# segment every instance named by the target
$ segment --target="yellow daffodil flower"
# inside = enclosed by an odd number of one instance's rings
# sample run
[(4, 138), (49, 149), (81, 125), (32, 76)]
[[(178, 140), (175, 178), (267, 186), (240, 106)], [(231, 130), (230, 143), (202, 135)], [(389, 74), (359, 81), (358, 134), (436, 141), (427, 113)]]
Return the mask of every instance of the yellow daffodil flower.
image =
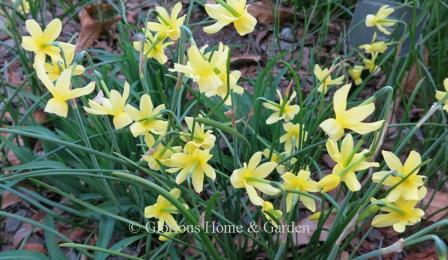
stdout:
[[(270, 161), (275, 163), (277, 164), (276, 171), (280, 174), (282, 174), (287, 171), (286, 170), (287, 166), (283, 164), (278, 164), (285, 158), (282, 156), (287, 155), (288, 155), (288, 153), (282, 154), (279, 153), (274, 150), (272, 153), (272, 155)], [(269, 148), (267, 148), (263, 150), (263, 155), (265, 158), (269, 158), (271, 152)], [(297, 162), (297, 159), (293, 157), (289, 159), (291, 165)]]
[(407, 200), (401, 199), (394, 202), (389, 202), (386, 200), (383, 207), (379, 208), (383, 211), (387, 213), (381, 214), (375, 216), (372, 221), (372, 226), (377, 227), (382, 227), (393, 226), (394, 231), (401, 233), (405, 231), (406, 226), (413, 225), (421, 221), (421, 219), (425, 214), (423, 210), (415, 207), (419, 200)]
[[(186, 142), (189, 142), (194, 145), (200, 148), (207, 149), (212, 149), (214, 145), (216, 138), (213, 134), (213, 130), (209, 130), (205, 131), (205, 126), (196, 122), (193, 124), (194, 120), (195, 119), (191, 117), (187, 117), (186, 116), (185, 121), (189, 130), (189, 133), (186, 133), (181, 136), (181, 139)], [(193, 127), (194, 129), (193, 140), (190, 140), (192, 135)]]
[(180, 184), (184, 182), (188, 176), (191, 176), (193, 186), (194, 190), (198, 193), (202, 192), (203, 189), (204, 175), (208, 176), (213, 182), (216, 178), (216, 174), (214, 168), (209, 165), (208, 161), (214, 156), (210, 154), (210, 150), (202, 150), (197, 147), (194, 144), (188, 143), (184, 146), (183, 152), (174, 153), (170, 159), (165, 161), (165, 165), (172, 168), (167, 170), (167, 171), (172, 173), (180, 171), (176, 178), (176, 183)]
[(367, 162), (366, 156), (369, 150), (364, 150), (359, 153), (354, 154), (354, 143), (351, 134), (349, 134), (341, 141), (343, 142), (339, 150), (338, 145), (333, 139), (328, 139), (326, 143), (327, 152), (336, 164), (333, 168), (332, 173), (319, 181), (319, 187), (325, 192), (332, 190), (338, 186), (340, 182), (344, 182), (350, 191), (354, 192), (360, 190), (361, 186), (357, 178), (355, 173), (372, 167), (377, 167), (380, 165), (376, 162)]
[(364, 67), (362, 66), (356, 65), (348, 71), (350, 75), (356, 86), (357, 86), (361, 85), (363, 81), (361, 76), (364, 69)]
[(333, 104), (335, 113), (335, 118), (331, 118), (324, 121), (319, 125), (332, 140), (339, 140), (345, 133), (344, 129), (349, 129), (359, 134), (364, 135), (377, 130), (383, 125), (384, 119), (376, 122), (368, 123), (361, 122), (373, 113), (375, 109), (374, 103), (362, 105), (346, 110), (347, 103), (347, 99), (351, 84), (347, 84), (335, 92), (333, 100)]
[(387, 48), (387, 46), (385, 42), (383, 41), (379, 41), (377, 42), (373, 42), (369, 44), (364, 44), (359, 46), (360, 49), (364, 49), (365, 52), (369, 54), (380, 54), (386, 52)]
[(277, 94), (279, 98), (279, 103), (270, 102), (264, 102), (263, 105), (266, 108), (274, 111), (274, 113), (266, 120), (266, 124), (272, 124), (284, 119), (285, 123), (291, 121), (300, 110), (300, 106), (298, 105), (291, 105), (291, 103), (294, 99), (296, 97), (296, 93), (297, 92), (293, 91), (289, 99), (284, 100), (281, 94), (280, 90), (277, 89)]
[(89, 100), (88, 105), (91, 107), (84, 107), (85, 111), (92, 114), (99, 115), (109, 115), (113, 116), (113, 124), (116, 129), (120, 129), (132, 123), (132, 117), (124, 111), (127, 99), (129, 97), (130, 87), (127, 81), (126, 83), (125, 81), (124, 88), (122, 96), (118, 91), (114, 90), (110, 91), (110, 98), (101, 98), (100, 102), (93, 100)]
[(176, 237), (179, 233), (177, 232), (166, 232), (159, 236), (159, 241), (165, 242), (170, 240)]
[(252, 32), (254, 29), (257, 21), (247, 10), (246, 0), (217, 0), (216, 3), (218, 4), (205, 4), (205, 9), (207, 13), (211, 18), (217, 20), (214, 24), (204, 27), (204, 31), (209, 34), (213, 34), (221, 30), (221, 29), (229, 24), (233, 23), (238, 33), (242, 36)]
[(154, 36), (149, 30), (146, 30), (145, 37), (145, 41), (143, 45), (143, 50), (141, 45), (142, 41), (141, 40), (133, 42), (133, 46), (135, 50), (140, 51), (138, 52), (143, 51), (143, 55), (147, 58), (153, 58), (159, 62), (160, 64), (164, 64), (166, 63), (168, 59), (166, 55), (165, 54), (165, 48), (173, 44), (173, 42), (164, 42), (164, 39), (159, 37), (159, 35)]
[(68, 69), (72, 70), (72, 75), (74, 76), (83, 75), (85, 68), (81, 65), (77, 65), (73, 64), (73, 62), (75, 51), (75, 46), (67, 44), (64, 52), (61, 56), (51, 57), (51, 63), (45, 63), (44, 67), (47, 74), (50, 80), (54, 81), (58, 79), (61, 74), (63, 70)]
[[(436, 91), (436, 96), (435, 96), (438, 101), (442, 101), (448, 94), (448, 78), (446, 78), (443, 83), (446, 91)], [(445, 100), (445, 102), (443, 108), (444, 110), (448, 112), (448, 100)]]
[(306, 132), (300, 124), (293, 124), (289, 122), (284, 124), (283, 127), (286, 133), (280, 137), (280, 143), (284, 143), (284, 148), (287, 153), (291, 153), (294, 149), (299, 149), (299, 143), (305, 141), (307, 138), (308, 133)]
[(290, 172), (284, 173), (281, 177), (283, 180), (283, 189), (288, 192), (286, 199), (286, 211), (289, 212), (291, 211), (293, 207), (297, 202), (299, 200), (304, 204), (306, 208), (315, 213), (316, 208), (315, 203), (313, 199), (305, 195), (289, 192), (287, 191), (308, 192), (318, 192), (319, 190), (317, 182), (313, 181), (310, 177), (310, 172), (306, 170), (300, 170), (296, 175)]
[[(237, 84), (238, 81), (241, 76), (241, 72), (237, 70), (227, 73), (227, 59), (229, 52), (229, 47), (221, 43), (219, 43), (217, 50), (205, 53), (202, 49), (201, 52), (206, 59), (216, 66), (214, 72), (218, 74), (222, 84), (221, 84), (215, 88), (203, 88), (202, 90), (208, 97), (218, 95), (222, 100), (226, 97), (228, 90), (230, 91), (229, 95), (233, 93), (240, 95), (244, 94), (244, 89)], [(230, 95), (226, 100), (225, 105), (231, 105), (231, 100)], [(229, 87), (227, 81), (227, 77), (229, 77)]]
[(230, 105), (232, 104), (230, 94), (234, 93), (235, 94), (241, 95), (244, 93), (244, 89), (240, 86), (237, 83), (237, 82), (241, 76), (241, 72), (237, 70), (229, 72), (229, 86), (227, 86), (227, 73), (226, 68), (223, 68), (219, 70), (222, 71), (219, 75), (221, 79), (222, 83), (216, 90), (216, 95), (223, 99), (223, 101), (226, 96), (229, 89), (230, 93), (225, 102), (225, 105)]
[(281, 210), (276, 210), (271, 202), (267, 201), (264, 201), (262, 205), (262, 211), (267, 220), (270, 221), (273, 226), (277, 227), (278, 226), (277, 222), (278, 223), (283, 214)]
[[(173, 215), (179, 213), (177, 208), (170, 202), (165, 198), (163, 196), (159, 195), (155, 204), (146, 207), (144, 211), (144, 216), (147, 218), (158, 218), (158, 232), (162, 231), (165, 224), (165, 222), (172, 231), (179, 231), (180, 228), (175, 219)], [(179, 199), (181, 192), (179, 189), (175, 188), (168, 192), (177, 199)]]
[(385, 27), (390, 27), (395, 25), (396, 21), (388, 18), (394, 11), (395, 10), (387, 5), (382, 5), (376, 14), (367, 14), (365, 23), (367, 27), (376, 27), (378, 30), (387, 35), (389, 35), (392, 33)]
[(321, 213), (322, 212), (318, 211), (312, 214), (308, 217), (309, 220), (317, 222), (319, 219), (321, 215)]
[(379, 183), (385, 177), (383, 185), (394, 188), (390, 190), (386, 198), (390, 201), (394, 202), (401, 198), (405, 200), (418, 200), (418, 191), (420, 187), (424, 185), (423, 180), (424, 176), (418, 175), (419, 169), (421, 162), (421, 157), (419, 153), (414, 151), (411, 151), (408, 157), (403, 165), (398, 157), (391, 152), (382, 150), (382, 154), (387, 165), (391, 170), (397, 173), (391, 173), (388, 171), (381, 171), (373, 174), (372, 179), (374, 182)]
[(29, 0), (16, 0), (12, 2), (14, 2), (14, 6), (16, 6), (18, 12), (22, 13), (23, 14), (28, 14), (30, 11), (30, 5)]
[(157, 32), (162, 38), (167, 37), (174, 41), (180, 38), (181, 28), (185, 19), (185, 15), (178, 18), (178, 16), (182, 9), (182, 5), (181, 2), (177, 2), (174, 6), (171, 12), (171, 15), (169, 15), (167, 10), (163, 7), (159, 6), (155, 8), (157, 13), (157, 18), (160, 23), (152, 22), (147, 22), (147, 28), (152, 31)]
[(376, 65), (376, 57), (371, 58), (373, 59), (363, 59), (364, 66), (370, 71), (368, 72), (374, 73), (380, 70), (379, 66)]
[(149, 152), (141, 157), (148, 163), (149, 168), (155, 171), (159, 171), (166, 160), (170, 159), (172, 154), (180, 152), (182, 148), (180, 146), (168, 147), (170, 146), (165, 146), (161, 143), (157, 144), (154, 148), (155, 141), (154, 137), (150, 134), (146, 134), (144, 138), (146, 144), (149, 148)]
[(146, 134), (150, 132), (156, 134), (162, 134), (166, 132), (169, 123), (162, 118), (161, 110), (165, 109), (165, 105), (162, 104), (154, 108), (152, 101), (149, 95), (145, 94), (140, 98), (140, 111), (128, 103), (123, 110), (131, 117), (134, 122), (130, 127), (130, 129), (134, 137)]
[(200, 50), (193, 44), (188, 50), (188, 61), (186, 65), (179, 64), (175, 64), (173, 70), (184, 74), (198, 84), (199, 91), (209, 97), (216, 95), (217, 90), (223, 83), (220, 76), (221, 71), (218, 68), (225, 66), (227, 59), (227, 53), (224, 47), (214, 52), (212, 57), (212, 52), (204, 53), (206, 46), (205, 46)]
[(272, 162), (267, 162), (260, 165), (262, 154), (262, 152), (256, 152), (251, 158), (248, 163), (244, 163), (243, 168), (238, 169), (234, 170), (230, 178), (232, 186), (237, 189), (241, 188), (245, 188), (248, 194), (250, 201), (255, 205), (261, 206), (264, 202), (262, 198), (258, 195), (256, 189), (265, 194), (270, 195), (275, 195), (280, 191), (276, 188), (275, 188), (269, 183), (265, 179), (274, 169), (278, 165)]
[(60, 55), (60, 49), (53, 43), (59, 36), (62, 29), (62, 24), (59, 19), (55, 19), (51, 21), (43, 31), (37, 22), (33, 19), (26, 20), (26, 28), (30, 36), (22, 36), (22, 46), (25, 50), (35, 52), (35, 59), (36, 63), (43, 64), (45, 60), (45, 56), (48, 55), (54, 58), (58, 58)]
[(47, 104), (44, 111), (50, 113), (58, 115), (62, 117), (67, 117), (68, 109), (67, 101), (74, 98), (86, 95), (92, 93), (95, 87), (95, 82), (92, 82), (83, 88), (71, 89), (71, 79), (72, 73), (70, 69), (67, 69), (63, 71), (58, 79), (55, 84), (49, 79), (44, 70), (42, 66), (40, 67), (36, 67), (37, 76), (42, 82), (51, 94), (54, 97), (50, 99)]
[(331, 78), (331, 73), (329, 69), (325, 68), (324, 67), (323, 71), (317, 63), (314, 68), (314, 73), (315, 77), (319, 80), (320, 84), (318, 88), (318, 91), (325, 94), (327, 93), (329, 87), (333, 85), (339, 85), (343, 83), (344, 77), (345, 76), (341, 76), (334, 79)]

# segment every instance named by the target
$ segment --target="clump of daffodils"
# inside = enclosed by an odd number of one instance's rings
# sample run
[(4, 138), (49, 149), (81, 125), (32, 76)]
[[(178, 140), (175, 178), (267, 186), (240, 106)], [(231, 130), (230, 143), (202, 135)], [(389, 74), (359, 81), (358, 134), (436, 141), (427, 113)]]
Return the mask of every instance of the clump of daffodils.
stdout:
[[(141, 56), (148, 58), (153, 58), (161, 64), (165, 64), (167, 62), (168, 58), (165, 53), (166, 48), (179, 39), (181, 32), (181, 28), (185, 20), (185, 15), (178, 17), (182, 9), (182, 4), (178, 1), (171, 10), (171, 14), (164, 8), (159, 6), (155, 8), (158, 22), (148, 22), (142, 30), (144, 36), (142, 40), (134, 41), (133, 44), (134, 49), (140, 52)], [(155, 31), (155, 34), (151, 33)]]
[[(326, 151), (334, 163), (330, 173), (317, 180), (310, 166), (316, 166), (319, 173), (318, 163), (310, 155), (310, 160), (299, 160), (309, 143), (314, 142), (316, 137), (311, 135), (313, 126), (301, 117), (308, 107), (302, 104), (302, 92), (277, 89), (278, 102), (264, 99), (263, 106), (270, 112), (266, 125), (276, 124), (278, 132), (273, 134), (273, 141), (269, 143), (261, 136), (262, 149), (252, 154), (249, 160), (241, 165), (237, 157), (231, 175), (221, 172), (226, 167), (216, 167), (217, 162), (228, 159), (217, 153), (217, 149), (224, 149), (223, 143), (230, 143), (221, 130), (235, 130), (239, 121), (235, 118), (221, 129), (207, 120), (201, 104), (197, 104), (194, 117), (186, 113), (179, 116), (156, 98), (149, 92), (132, 91), (140, 82), (126, 82), (117, 89), (109, 89), (103, 81), (99, 79), (102, 90), (83, 107), (88, 116), (109, 116), (115, 129), (128, 134), (142, 147), (141, 163), (152, 173), (175, 179), (175, 183), (166, 182), (165, 186), (176, 185), (169, 193), (173, 199), (180, 200), (180, 187), (200, 193), (214, 186), (218, 173), (226, 178), (218, 181), (226, 182), (234, 188), (245, 192), (250, 203), (275, 226), (289, 218), (300, 205), (315, 213), (309, 218), (316, 220), (322, 213), (316, 211), (316, 197), (311, 193), (325, 193), (338, 188), (342, 191), (359, 192), (362, 188), (359, 176), (366, 170), (379, 167), (379, 163), (374, 160), (373, 151), (378, 147), (360, 148), (364, 137), (355, 145), (360, 136), (376, 133), (383, 125), (385, 120), (376, 121), (368, 119), (375, 113), (375, 103), (364, 102), (354, 106), (347, 101), (352, 84), (346, 84), (336, 90), (332, 98), (334, 117), (318, 120), (321, 131), (316, 138), (324, 137)], [(75, 58), (75, 45), (56, 41), (62, 29), (62, 22), (56, 18), (43, 29), (33, 20), (26, 20), (26, 26), (29, 36), (22, 37), (22, 47), (34, 54), (34, 67), (37, 77), (51, 95), (44, 110), (62, 117), (68, 117), (68, 100), (91, 94), (95, 88), (95, 82), (76, 88), (72, 87), (72, 76), (82, 76), (85, 69)], [(425, 213), (416, 206), (426, 194), (423, 176), (419, 174), (422, 163), (420, 154), (412, 150), (404, 163), (393, 152), (381, 151), (388, 170), (376, 172), (372, 175), (372, 181), (384, 186), (385, 197), (379, 200), (372, 199), (372, 203), (380, 213), (373, 218), (372, 225), (376, 227), (392, 226), (398, 232), (403, 232), (407, 226), (419, 222)], [(191, 92), (209, 101), (217, 98), (220, 105), (232, 106), (234, 94), (243, 95), (244, 90), (238, 83), (241, 77), (241, 71), (229, 69), (230, 47), (225, 45), (197, 47), (192, 38), (186, 61), (179, 60), (170, 71), (179, 73), (177, 81), (182, 86), (192, 82)], [(177, 2), (170, 12), (162, 7), (155, 7), (157, 21), (147, 23), (143, 29), (143, 39), (132, 43), (142, 57), (154, 59), (162, 65), (168, 62), (167, 49), (182, 37), (181, 29), (185, 21), (185, 15), (181, 16), (182, 4)], [(208, 33), (215, 33), (232, 23), (240, 35), (245, 35), (253, 31), (256, 24), (255, 18), (248, 13), (246, 0), (216, 0), (214, 4), (205, 4), (205, 10), (215, 23), (203, 29)], [(179, 234), (180, 227), (176, 219), (179, 209), (169, 200), (159, 195), (156, 202), (144, 208), (144, 217), (157, 219), (159, 232), (166, 225), (172, 230), (161, 235), (160, 240), (165, 241)], [(372, 42), (358, 46), (366, 55), (363, 60), (364, 65), (355, 65), (347, 71), (356, 86), (363, 84), (362, 73), (367, 70), (374, 72), (380, 69), (376, 63), (378, 56), (387, 51), (388, 43), (376, 40), (375, 32)], [(333, 76), (335, 67), (323, 68), (315, 64), (316, 91), (325, 96), (330, 88), (342, 85), (346, 76)], [(387, 34), (396, 21), (387, 18), (394, 10), (384, 5), (375, 15), (371, 14), (366, 17), (366, 25)], [(436, 91), (436, 99), (444, 104), (444, 109), (448, 111), (448, 79), (444, 80), (445, 91)], [(317, 144), (319, 149), (323, 148), (323, 142)], [(272, 201), (282, 201), (278, 206)], [(298, 94), (300, 98), (300, 106), (297, 101)]]
[(375, 173), (372, 177), (373, 181), (381, 184), (388, 188), (387, 194), (385, 198), (381, 200), (372, 200), (372, 204), (380, 208), (379, 210), (386, 213), (376, 215), (372, 221), (372, 226), (379, 227), (383, 227), (392, 226), (395, 231), (400, 233), (405, 231), (406, 226), (415, 224), (421, 221), (424, 214), (422, 209), (417, 208), (417, 203), (424, 198), (427, 192), (423, 182), (423, 176), (417, 175), (422, 163), (420, 154), (415, 151), (411, 151), (404, 164), (402, 164), (399, 158), (391, 152), (386, 151), (382, 151), (382, 153), (387, 165), (391, 171), (383, 171)]
[(369, 72), (373, 73), (378, 71), (380, 69), (379, 68), (376, 64), (377, 59), (379, 55), (384, 53), (386, 52), (388, 48), (388, 44), (386, 42), (382, 41), (376, 41), (377, 35), (377, 33), (375, 32), (372, 39), (370, 43), (360, 45), (359, 48), (364, 50), (365, 53), (370, 56), (369, 58), (365, 57), (363, 59), (364, 67), (369, 70)]
[[(68, 111), (68, 106), (67, 101), (92, 93), (95, 87), (95, 83), (93, 82), (82, 88), (72, 89), (71, 80), (73, 76), (83, 75), (84, 67), (73, 62), (75, 51), (75, 46), (71, 44), (62, 42), (56, 41), (60, 34), (62, 29), (62, 22), (58, 19), (53, 19), (43, 31), (40, 26), (34, 19), (28, 19), (25, 24), (27, 30), (30, 36), (22, 36), (22, 47), (26, 50), (34, 53), (34, 61), (33, 68), (35, 69), (37, 77), (51, 94), (52, 98), (46, 103), (45, 112), (55, 114), (62, 117), (67, 117)], [(47, 63), (48, 57), (51, 61)]]
[(230, 104), (230, 94), (234, 93), (240, 95), (244, 92), (243, 88), (236, 84), (241, 75), (240, 71), (227, 71), (227, 63), (229, 51), (229, 47), (221, 43), (220, 43), (217, 50), (207, 50), (207, 46), (205, 46), (200, 49), (194, 44), (189, 48), (187, 53), (188, 57), (188, 61), (185, 65), (176, 63), (173, 70), (174, 71), (182, 73), (187, 77), (192, 79), (198, 86), (199, 91), (207, 97), (217, 96), (226, 101), (226, 104)]

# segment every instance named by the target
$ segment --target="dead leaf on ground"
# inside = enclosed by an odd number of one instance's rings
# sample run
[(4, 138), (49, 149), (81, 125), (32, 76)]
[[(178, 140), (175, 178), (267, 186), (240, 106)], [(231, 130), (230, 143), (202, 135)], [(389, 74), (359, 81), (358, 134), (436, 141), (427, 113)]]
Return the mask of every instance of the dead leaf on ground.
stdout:
[(43, 245), (38, 243), (29, 243), (25, 245), (24, 248), (26, 250), (36, 251), (41, 253), (46, 254), (47, 251)]
[(21, 198), (13, 193), (8, 191), (6, 191), (2, 193), (1, 209), (6, 209), (6, 208), (19, 202), (20, 200), (21, 202)]
[(241, 55), (232, 57), (230, 60), (231, 64), (234, 66), (238, 67), (249, 64), (257, 63), (260, 61), (261, 57), (260, 55), (248, 54), (249, 53)]
[(31, 234), (32, 230), (32, 226), (29, 224), (24, 223), (18, 231), (14, 234), (13, 241), (13, 246), (16, 248), (25, 237)]
[[(429, 202), (429, 206), (426, 210), (425, 215), (430, 218), (428, 220), (435, 222), (438, 221), (443, 218), (448, 214), (448, 208), (447, 204), (448, 200), (448, 193), (442, 192), (436, 192), (434, 198), (430, 201), (434, 192), (434, 190), (429, 188), (426, 196), (423, 200), (423, 205), (427, 205)], [(435, 214), (433, 213), (438, 212)]]
[(81, 26), (81, 28), (76, 48), (77, 51), (83, 50), (90, 47), (94, 42), (104, 31), (108, 31), (113, 24), (121, 20), (121, 16), (115, 15), (112, 6), (104, 3), (101, 3), (88, 6), (80, 11), (79, 15)]
[(42, 124), (46, 122), (47, 120), (47, 115), (44, 111), (43, 109), (38, 109), (34, 111), (33, 111), (32, 115), (37, 124)]
[(259, 32), (256, 34), (255, 44), (255, 47), (258, 52), (261, 52), (262, 50), (261, 44), (264, 39), (266, 39), (266, 37), (268, 34), (268, 30), (264, 30)]
[[(411, 95), (418, 83), (422, 78), (422, 74), (420, 71), (418, 63), (414, 63), (406, 74), (402, 80), (401, 84), (404, 89), (406, 95)], [(429, 53), (427, 48), (424, 48), (423, 51), (424, 58), (423, 63), (428, 66), (429, 58)]]
[(420, 248), (416, 251), (412, 252), (406, 256), (406, 260), (422, 259), (429, 260), (434, 260), (439, 259), (436, 254), (435, 249), (433, 246), (429, 246), (422, 249)]
[[(299, 246), (308, 244), (314, 232), (316, 231), (317, 227), (317, 221), (313, 221), (308, 218), (305, 218), (300, 220), (298, 224), (302, 226), (306, 232), (297, 233), (293, 233), (293, 239), (294, 245)], [(334, 213), (328, 217), (328, 218), (326, 222), (324, 223), (323, 228), (325, 229), (329, 229), (333, 223), (335, 217)], [(328, 235), (328, 231), (324, 230), (320, 233), (319, 241), (324, 241), (327, 239)]]
[(6, 153), (7, 160), (11, 166), (13, 166), (21, 164), (21, 162), (17, 156), (13, 151), (8, 149)]
[[(265, 0), (263, 1), (259, 1), (252, 4), (248, 6), (248, 12), (254, 16), (260, 24), (269, 24), (273, 23), (274, 19), (273, 12), (273, 3), (270, 1)], [(279, 11), (280, 22), (284, 22), (290, 19), (292, 19), (293, 10), (294, 9), (285, 7), (281, 7), (280, 6)]]

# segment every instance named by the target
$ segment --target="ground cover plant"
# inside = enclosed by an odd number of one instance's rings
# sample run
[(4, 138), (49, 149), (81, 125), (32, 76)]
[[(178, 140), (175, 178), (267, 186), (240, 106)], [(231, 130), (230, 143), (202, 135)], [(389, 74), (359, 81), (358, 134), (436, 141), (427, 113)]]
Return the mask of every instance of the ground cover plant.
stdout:
[[(448, 91), (448, 5), (444, 0), (381, 2), (356, 25), (372, 32), (360, 46), (351, 46), (347, 39), (353, 29), (349, 25), (358, 3), (349, 0), (301, 1), (255, 1), (235, 0), (195, 1), (59, 1), (18, 0), (0, 2), (2, 75), (0, 83), (0, 176), (1, 208), (0, 259), (142, 259), (189, 258), (237, 259), (254, 258), (295, 259), (446, 258), (447, 225)], [(396, 16), (402, 7), (409, 11), (409, 17)]]

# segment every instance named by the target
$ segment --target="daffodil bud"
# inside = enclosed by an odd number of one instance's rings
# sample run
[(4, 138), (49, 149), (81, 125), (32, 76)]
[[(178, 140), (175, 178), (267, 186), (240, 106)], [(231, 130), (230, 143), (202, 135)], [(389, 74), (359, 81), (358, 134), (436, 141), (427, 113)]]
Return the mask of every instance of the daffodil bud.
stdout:
[(361, 85), (363, 80), (362, 80), (361, 76), (364, 68), (361, 66), (357, 65), (350, 69), (349, 68), (349, 73), (355, 84), (357, 86)]
[(275, 210), (273, 205), (272, 203), (268, 201), (264, 201), (262, 205), (262, 210), (266, 218), (275, 226), (277, 226), (280, 221), (280, 219), (282, 216), (282, 211), (278, 210)]

